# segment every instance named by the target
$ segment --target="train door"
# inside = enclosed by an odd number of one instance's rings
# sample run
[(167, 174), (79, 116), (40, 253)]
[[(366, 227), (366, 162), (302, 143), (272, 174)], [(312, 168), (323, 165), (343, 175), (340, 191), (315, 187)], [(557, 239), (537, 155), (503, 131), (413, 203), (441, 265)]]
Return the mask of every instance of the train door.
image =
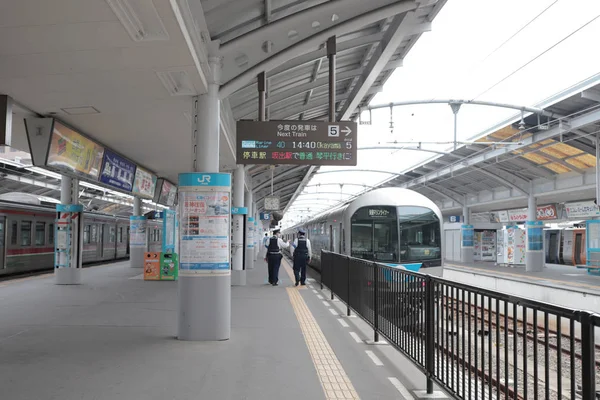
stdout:
[(551, 263), (558, 263), (558, 261), (556, 257), (558, 253), (558, 237), (557, 233), (550, 233), (549, 237), (548, 250), (548, 256), (549, 254), (548, 261)]
[(329, 230), (330, 237), (329, 240), (329, 251), (331, 251), (335, 252), (334, 248), (334, 244), (335, 240), (334, 237), (334, 233), (332, 225), (330, 225)]
[(583, 234), (579, 233), (575, 235), (575, 246), (574, 255), (575, 265), (581, 265), (582, 263), (581, 257), (582, 251), (582, 235)]
[(5, 217), (0, 217), (0, 269), (4, 269), (5, 267), (5, 233)]

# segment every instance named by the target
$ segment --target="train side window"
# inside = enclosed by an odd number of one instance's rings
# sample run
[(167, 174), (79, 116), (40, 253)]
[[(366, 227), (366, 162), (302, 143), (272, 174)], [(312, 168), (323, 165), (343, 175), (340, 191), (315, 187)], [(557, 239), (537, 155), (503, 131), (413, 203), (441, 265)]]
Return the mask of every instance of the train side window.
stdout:
[(13, 245), (17, 245), (18, 235), (17, 228), (18, 230), (18, 225), (17, 221), (12, 221), (11, 226), (11, 235), (10, 244)]
[(92, 225), (90, 231), (90, 243), (97, 243), (98, 239), (98, 232), (97, 225)]
[(91, 226), (89, 225), (85, 225), (84, 227), (83, 238), (83, 242), (86, 244), (90, 243), (90, 234)]
[(32, 232), (32, 222), (30, 221), (21, 221), (21, 246), (31, 246)]
[(54, 224), (49, 224), (48, 227), (48, 244), (53, 244), (54, 242), (54, 234), (55, 236), (54, 228)]
[(114, 243), (115, 241), (115, 229), (114, 227), (110, 227), (109, 234), (109, 241), (110, 243)]
[(122, 243), (123, 241), (123, 227), (119, 227), (117, 234), (117, 239), (118, 243)]
[(35, 229), (35, 245), (37, 246), (41, 246), (45, 245), (45, 233), (46, 226), (45, 222), (36, 222)]

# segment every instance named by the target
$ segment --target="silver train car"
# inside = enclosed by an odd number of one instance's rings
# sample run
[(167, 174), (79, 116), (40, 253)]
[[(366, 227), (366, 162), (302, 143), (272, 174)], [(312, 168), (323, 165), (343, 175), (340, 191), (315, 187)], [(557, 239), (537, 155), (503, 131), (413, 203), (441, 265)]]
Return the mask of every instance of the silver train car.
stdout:
[(441, 210), (432, 201), (419, 193), (407, 189), (395, 188), (381, 188), (364, 194), (341, 207), (311, 220), (283, 230), (282, 235), (285, 240), (295, 240), (299, 228), (304, 228), (311, 243), (313, 253), (310, 265), (320, 271), (321, 259), (321, 249), (415, 271), (421, 268), (442, 266)]
[[(53, 269), (54, 259), (54, 238), (56, 213), (53, 206), (22, 204), (4, 201), (0, 201), (0, 277), (28, 272), (47, 270)], [(113, 261), (129, 257), (129, 218), (112, 216), (103, 214), (86, 212), (83, 216), (83, 264)], [(149, 220), (147, 229), (149, 251), (161, 251), (162, 241), (162, 222)]]

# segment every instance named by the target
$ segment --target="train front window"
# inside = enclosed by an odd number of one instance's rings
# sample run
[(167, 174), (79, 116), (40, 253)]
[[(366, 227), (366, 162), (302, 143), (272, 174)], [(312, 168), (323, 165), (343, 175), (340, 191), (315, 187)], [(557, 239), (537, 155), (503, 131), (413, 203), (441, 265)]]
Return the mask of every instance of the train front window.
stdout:
[(352, 217), (351, 224), (351, 256), (363, 259), (394, 263), (398, 261), (398, 241), (397, 218), (395, 207), (373, 206), (360, 208)]
[(400, 262), (416, 262), (428, 260), (441, 259), (441, 245), (440, 222), (436, 214), (431, 210), (424, 207), (403, 206), (398, 208), (398, 216), (400, 236)]

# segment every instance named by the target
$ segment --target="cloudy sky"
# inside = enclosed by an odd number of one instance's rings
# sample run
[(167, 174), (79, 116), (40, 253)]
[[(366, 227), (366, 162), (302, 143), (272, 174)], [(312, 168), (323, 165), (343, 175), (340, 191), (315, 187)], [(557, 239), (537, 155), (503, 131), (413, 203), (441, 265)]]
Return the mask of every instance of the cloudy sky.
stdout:
[[(600, 0), (449, 0), (433, 23), (432, 31), (423, 35), (405, 59), (403, 67), (396, 70), (371, 105), (403, 101), (440, 99), (482, 100), (528, 106), (543, 105), (544, 101), (580, 82), (600, 74), (600, 54), (597, 50), (600, 36)], [(391, 146), (390, 142), (424, 142), (422, 148), (438, 151), (449, 151), (453, 139), (453, 113), (446, 104), (396, 107), (393, 111), (394, 130), (390, 130), (390, 108), (374, 110), (372, 126), (359, 126), (359, 147), (374, 146)], [(291, 207), (283, 221), (284, 227), (298, 221), (300, 214), (315, 214), (364, 189), (362, 185), (373, 186), (389, 178), (389, 174), (361, 172), (330, 172), (350, 168), (322, 167), (304, 192)], [(432, 153), (407, 150), (360, 150), (358, 166), (352, 169), (403, 172), (436, 155)], [(485, 130), (516, 115), (514, 110), (469, 105), (462, 107), (458, 115), (458, 140), (469, 140), (482, 135)], [(367, 120), (370, 114), (363, 112), (363, 119)], [(339, 183), (347, 183), (341, 189)]]

